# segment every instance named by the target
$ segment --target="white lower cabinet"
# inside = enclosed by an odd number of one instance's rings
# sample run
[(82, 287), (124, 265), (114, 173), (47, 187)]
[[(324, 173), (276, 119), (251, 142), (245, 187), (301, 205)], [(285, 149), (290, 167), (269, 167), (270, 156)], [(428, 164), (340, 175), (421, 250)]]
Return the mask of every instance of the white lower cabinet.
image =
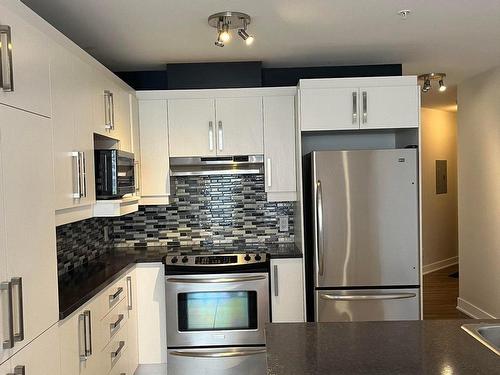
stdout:
[(102, 292), (78, 311), (59, 324), (61, 344), (61, 370), (63, 375), (93, 375), (121, 374), (132, 375), (137, 367), (138, 354), (137, 349), (137, 320), (133, 302), (136, 295), (135, 286), (135, 273), (132, 271)]
[(59, 343), (59, 331), (57, 325), (55, 325), (41, 335), (2, 365), (0, 367), (0, 375), (49, 375), (57, 375), (61, 374), (60, 363), (60, 352), (53, 349), (58, 347)]
[(278, 323), (289, 322), (304, 322), (304, 290), (303, 273), (302, 258), (288, 258), (286, 259), (271, 259), (271, 302), (272, 322)]

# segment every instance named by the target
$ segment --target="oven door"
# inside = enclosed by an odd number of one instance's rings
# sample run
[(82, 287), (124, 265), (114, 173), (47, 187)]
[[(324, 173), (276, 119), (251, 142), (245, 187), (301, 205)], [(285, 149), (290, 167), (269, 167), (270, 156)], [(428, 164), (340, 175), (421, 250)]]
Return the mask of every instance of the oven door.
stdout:
[(267, 273), (233, 273), (231, 274), (215, 274), (166, 276), (167, 344), (169, 348), (215, 346), (265, 345), (264, 325), (269, 321), (269, 282)]

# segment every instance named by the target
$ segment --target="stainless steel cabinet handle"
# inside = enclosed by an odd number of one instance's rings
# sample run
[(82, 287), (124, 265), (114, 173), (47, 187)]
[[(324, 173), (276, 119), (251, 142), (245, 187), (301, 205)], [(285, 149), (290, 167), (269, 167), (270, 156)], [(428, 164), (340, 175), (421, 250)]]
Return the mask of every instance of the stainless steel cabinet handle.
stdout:
[(124, 319), (124, 315), (123, 314), (119, 314), (118, 318), (114, 323), (110, 323), (110, 330), (113, 330), (117, 328), (123, 320)]
[(184, 283), (232, 283), (239, 282), (254, 281), (266, 279), (266, 276), (243, 276), (239, 277), (215, 278), (182, 278), (170, 277), (165, 280), (169, 282)]
[(213, 151), (214, 149), (214, 137), (213, 126), (213, 122), (211, 121), (209, 121), (208, 131), (209, 145), (209, 151)]
[(171, 355), (178, 356), (198, 358), (226, 358), (231, 357), (246, 356), (262, 354), (266, 353), (266, 349), (262, 349), (252, 350), (247, 350), (223, 351), (188, 351), (178, 350), (170, 352)]
[(326, 300), (345, 301), (351, 301), (374, 300), (384, 300), (401, 299), (412, 298), (416, 297), (416, 293), (398, 293), (376, 294), (356, 294), (346, 295), (327, 293), (321, 293), (319, 297)]
[(271, 162), (272, 164), (271, 158), (267, 158), (267, 169), (266, 167), (267, 177), (268, 181), (267, 182), (268, 187), (271, 187), (272, 185), (272, 167)]
[(113, 94), (110, 90), (106, 90), (104, 91), (105, 111), (105, 129), (110, 130), (114, 130), (114, 107)]
[(111, 295), (109, 295), (109, 303), (112, 304), (119, 296), (123, 291), (123, 288), (121, 287), (120, 286), (117, 290), (117, 292)]
[(80, 152), (81, 170), (81, 174), (82, 178), (81, 179), (82, 183), (81, 196), (83, 197), (87, 197), (87, 184), (86, 165), (86, 161), (85, 152)]
[(112, 358), (116, 358), (121, 352), (125, 345), (125, 341), (121, 341), (120, 340), (119, 345), (116, 351), (111, 352), (111, 356)]
[(218, 143), (218, 147), (219, 151), (222, 151), (224, 146), (222, 145), (224, 144), (223, 137), (223, 128), (222, 121), (219, 121), (218, 124), (218, 140), (217, 138)]
[(324, 241), (323, 218), (323, 208), (322, 189), (321, 182), (319, 179), (316, 184), (316, 204), (317, 222), (316, 245), (316, 265), (320, 276), (322, 276), (324, 272)]
[(355, 92), (352, 92), (352, 124), (356, 124), (357, 122), (358, 112), (357, 95), (358, 95), (357, 91), (353, 91)]
[(128, 276), (126, 279), (127, 285), (127, 289), (128, 295), (127, 293), (128, 305), (128, 310), (132, 310), (133, 309), (132, 290), (132, 280), (131, 276)]
[(367, 109), (367, 92), (365, 91), (362, 92), (363, 108), (363, 124), (366, 124), (368, 120)]
[(17, 311), (17, 331), (14, 332), (14, 341), (19, 342), (24, 341), (24, 313), (23, 300), (23, 296), (22, 277), (16, 277), (11, 279), (12, 291), (14, 295), (15, 288), (17, 289), (16, 293), (17, 297), (17, 308), (14, 310)]
[(80, 333), (81, 342), (80, 349), (80, 360), (85, 361), (92, 355), (92, 338), (91, 317), (91, 313), (88, 309), (79, 315)]
[(274, 278), (274, 295), (277, 297), (279, 295), (278, 276), (278, 266), (276, 265), (275, 264), (273, 268)]
[(10, 373), (6, 375), (24, 375), (26, 374), (25, 370), (25, 366), (23, 365), (21, 366), (16, 366), (14, 369), (14, 373)]
[(14, 91), (13, 74), (12, 51), (11, 31), (11, 27), (7, 25), (0, 25), (0, 81), (1, 87), (4, 92), (9, 92)]
[(134, 177), (135, 187), (136, 192), (140, 192), (141, 189), (140, 184), (140, 164), (138, 160), (136, 160), (134, 161), (135, 169), (135, 173)]
[(74, 184), (73, 197), (74, 199), (78, 199), (81, 198), (82, 191), (81, 190), (82, 185), (81, 180), (81, 169), (80, 156), (80, 152), (72, 152), (71, 155), (73, 159), (74, 177), (73, 186)]
[(115, 120), (114, 103), (114, 95), (111, 91), (110, 96), (110, 100), (111, 122), (111, 129), (114, 130), (115, 128)]
[(2, 282), (0, 285), (0, 291), (3, 294), (7, 294), (6, 308), (7, 312), (6, 322), (7, 324), (6, 330), (7, 338), (3, 341), (2, 346), (3, 349), (10, 349), (14, 347), (14, 335), (13, 312), (13, 306), (12, 299), (13, 301), (12, 290), (12, 286), (11, 282)]

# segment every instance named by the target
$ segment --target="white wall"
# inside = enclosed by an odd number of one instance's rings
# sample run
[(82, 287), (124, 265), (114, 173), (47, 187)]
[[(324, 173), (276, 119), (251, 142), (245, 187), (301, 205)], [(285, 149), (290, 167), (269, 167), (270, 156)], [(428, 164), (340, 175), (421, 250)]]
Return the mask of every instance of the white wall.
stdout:
[[(424, 272), (432, 271), (456, 263), (458, 259), (458, 236), (457, 197), (457, 137), (456, 114), (452, 112), (422, 108), (421, 115), (421, 132), (422, 142), (421, 146), (422, 158), (422, 212), (423, 260)], [(436, 194), (436, 176), (435, 164), (436, 160), (447, 160), (448, 178), (448, 189), (446, 194)]]
[(458, 199), (460, 278), (459, 307), (478, 318), (495, 317), (500, 319), (500, 67), (463, 82), (458, 89)]

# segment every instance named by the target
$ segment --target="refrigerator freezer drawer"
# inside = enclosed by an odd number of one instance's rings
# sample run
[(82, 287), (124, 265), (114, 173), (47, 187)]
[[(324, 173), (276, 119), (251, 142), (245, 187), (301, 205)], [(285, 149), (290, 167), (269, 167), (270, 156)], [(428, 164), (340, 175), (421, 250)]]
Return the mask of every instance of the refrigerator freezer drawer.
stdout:
[(420, 292), (418, 288), (415, 289), (380, 289), (348, 290), (315, 290), (315, 300), (316, 322), (366, 321), (403, 320), (418, 320), (420, 313)]

